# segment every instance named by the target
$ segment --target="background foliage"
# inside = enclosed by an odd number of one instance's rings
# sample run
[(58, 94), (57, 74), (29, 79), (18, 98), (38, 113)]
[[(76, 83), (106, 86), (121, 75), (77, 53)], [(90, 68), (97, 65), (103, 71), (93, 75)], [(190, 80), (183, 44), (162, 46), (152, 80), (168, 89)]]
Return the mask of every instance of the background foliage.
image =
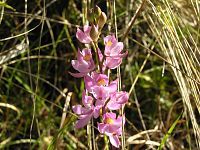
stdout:
[[(109, 19), (101, 36), (116, 32), (115, 23), (117, 23), (117, 30), (119, 41), (121, 41), (124, 35), (126, 30), (137, 11), (143, 2), (145, 4), (136, 17), (133, 25), (127, 37), (124, 42), (126, 48), (129, 52), (128, 56), (123, 62), (121, 69), (122, 86), (123, 90), (130, 91), (130, 97), (128, 105), (125, 107), (126, 117), (125, 135), (127, 140), (126, 149), (157, 149), (160, 143), (162, 148), (167, 150), (190, 149), (194, 150), (199, 148), (200, 138), (199, 119), (200, 98), (199, 94), (200, 74), (199, 70), (200, 66), (199, 35), (199, 20), (200, 16), (199, 1), (195, 0), (129, 0), (125, 1), (121, 0), (111, 1), (99, 0), (101, 1), (55, 0), (45, 0), (25, 1), (3, 0), (0, 4), (0, 9), (1, 13), (0, 20), (0, 148), (5, 149), (52, 149), (56, 147), (59, 149), (87, 149), (88, 145), (86, 129), (75, 130), (73, 126), (76, 117), (71, 111), (71, 106), (80, 102), (82, 92), (84, 85), (82, 79), (75, 79), (67, 73), (70, 71), (74, 71), (71, 65), (71, 60), (76, 58), (77, 47), (83, 48), (83, 45), (79, 43), (75, 36), (76, 28), (86, 23), (86, 10), (97, 5), (106, 13)], [(112, 150), (112, 148), (108, 143), (104, 143), (103, 137), (97, 133), (95, 138), (99, 149), (105, 148), (107, 144)], [(62, 123), (63, 108), (65, 103), (70, 100), (69, 106), (67, 112), (66, 119)], [(161, 142), (164, 137), (168, 138), (162, 142)], [(115, 70), (111, 73), (116, 74)]]

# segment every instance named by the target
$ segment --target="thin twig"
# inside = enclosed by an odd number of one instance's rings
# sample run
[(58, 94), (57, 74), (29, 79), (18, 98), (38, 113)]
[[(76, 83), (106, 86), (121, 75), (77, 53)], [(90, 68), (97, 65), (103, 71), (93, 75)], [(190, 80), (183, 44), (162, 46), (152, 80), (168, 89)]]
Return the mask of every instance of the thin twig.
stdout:
[[(60, 128), (61, 130), (64, 126), (65, 121), (67, 113), (67, 110), (72, 96), (72, 92), (69, 92), (65, 100), (65, 105), (64, 103), (63, 111), (60, 124)], [(61, 139), (59, 135), (58, 138), (56, 140), (56, 148), (58, 148), (58, 145)], [(65, 89), (64, 88), (63, 93), (66, 93), (68, 90), (69, 89)]]
[[(141, 121), (143, 129), (146, 130), (147, 130), (146, 127), (142, 114), (140, 107), (140, 105), (138, 101), (137, 95), (135, 91), (135, 88), (133, 94), (134, 92), (134, 95), (135, 103), (138, 111), (139, 117)], [(150, 138), (147, 132), (146, 135), (146, 136), (149, 141), (150, 139)]]
[[(62, 116), (60, 125), (60, 129), (63, 127), (65, 120), (67, 112), (68, 107), (70, 102), (70, 100), (72, 96), (72, 92), (69, 92), (65, 100), (65, 104), (64, 104)], [(63, 93), (67, 93), (68, 89), (66, 87), (63, 91)]]
[(125, 31), (124, 35), (123, 35), (122, 39), (123, 43), (124, 41), (128, 35), (128, 34), (130, 31), (132, 27), (136, 20), (136, 19), (139, 15), (142, 9), (146, 2), (146, 0), (143, 0), (140, 6), (137, 10), (135, 14), (132, 18), (130, 22), (129, 21), (129, 26), (128, 27)]
[(132, 84), (132, 85), (129, 91), (129, 96), (131, 94), (139, 77), (139, 76), (143, 69), (150, 55), (150, 54), (149, 52), (145, 59), (136, 77), (133, 83)]

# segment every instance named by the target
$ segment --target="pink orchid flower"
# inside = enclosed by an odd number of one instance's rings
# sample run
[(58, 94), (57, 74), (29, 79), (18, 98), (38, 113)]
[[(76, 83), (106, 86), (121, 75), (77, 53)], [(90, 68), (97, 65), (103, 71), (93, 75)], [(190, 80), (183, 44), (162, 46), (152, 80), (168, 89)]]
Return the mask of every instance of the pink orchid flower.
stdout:
[(95, 86), (108, 86), (109, 82), (109, 79), (107, 75), (103, 74), (99, 74), (95, 72), (92, 72), (90, 77), (89, 75), (85, 76), (85, 77), (84, 79), (86, 88), (89, 92), (93, 92), (91, 91), (93, 90)]
[(110, 97), (110, 101), (106, 104), (108, 105), (106, 105), (108, 109), (113, 110), (117, 110), (121, 108), (123, 104), (126, 104), (127, 103), (129, 98), (129, 94), (127, 92), (121, 91), (119, 92), (117, 92), (113, 93)]
[[(106, 113), (102, 116), (103, 118), (103, 123), (98, 123), (98, 128), (99, 132), (107, 135), (108, 137), (109, 135), (109, 139), (111, 143), (111, 144), (117, 148), (119, 148), (120, 144), (121, 144), (119, 140), (119, 137), (122, 133), (122, 117), (120, 116), (119, 115), (116, 119), (116, 114), (111, 112), (110, 113)], [(123, 119), (123, 123), (125, 123), (125, 119)]]
[(99, 117), (99, 114), (100, 110), (102, 107), (98, 105), (96, 106), (93, 105), (94, 101), (92, 97), (91, 96), (87, 96), (84, 91), (82, 95), (82, 102), (84, 106), (83, 108), (81, 105), (76, 105), (72, 107), (72, 109), (78, 116), (79, 114), (79, 119), (76, 124), (75, 127), (76, 128), (81, 128), (88, 124), (92, 117), (97, 118)]
[(96, 99), (96, 105), (99, 105), (103, 107), (112, 94), (113, 93), (117, 91), (117, 88), (118, 80), (114, 80), (116, 81), (112, 81), (109, 85), (105, 87), (101, 86), (95, 86), (92, 95), (93, 93), (93, 95)]
[(109, 96), (109, 90), (106, 88), (102, 86), (95, 86), (93, 90), (93, 93), (92, 93), (95, 98), (96, 98), (98, 102), (96, 103), (101, 104), (99, 103), (100, 101), (102, 105), (103, 105), (105, 101), (109, 98), (110, 94)]
[(77, 60), (72, 60), (72, 64), (73, 68), (80, 72), (81, 73), (72, 73), (70, 72), (71, 75), (75, 77), (82, 77), (86, 75), (93, 70), (94, 70), (95, 66), (94, 62), (92, 58), (92, 56), (91, 49), (87, 48), (86, 48), (82, 50), (82, 53), (78, 48)]
[(114, 35), (109, 35), (104, 38), (105, 49), (104, 53), (106, 57), (105, 64), (108, 68), (113, 69), (117, 68), (122, 62), (122, 58), (126, 56), (128, 52), (126, 51), (125, 53), (121, 54), (122, 50), (123, 50), (124, 46), (122, 42), (118, 42)]
[(83, 31), (78, 28), (77, 29), (76, 36), (77, 38), (81, 43), (88, 44), (91, 42), (92, 42), (92, 40), (90, 36), (91, 26), (86, 25), (83, 27)]
[(122, 58), (120, 57), (106, 57), (105, 63), (105, 67), (106, 66), (110, 69), (114, 69), (118, 67), (119, 67), (122, 62)]
[(104, 103), (109, 97), (112, 93), (116, 92), (117, 88), (117, 86), (118, 80), (113, 81), (109, 83), (109, 79), (108, 79), (107, 75), (103, 74), (99, 74), (95, 72), (92, 72), (90, 77), (89, 75), (88, 75), (84, 77), (84, 80), (86, 88), (89, 92), (93, 94), (93, 96), (98, 100), (96, 101), (100, 100)]
[(104, 38), (105, 50), (104, 52), (105, 56), (113, 57), (118, 56), (120, 55), (121, 51), (122, 51), (124, 46), (122, 42), (118, 42), (114, 35), (109, 35)]

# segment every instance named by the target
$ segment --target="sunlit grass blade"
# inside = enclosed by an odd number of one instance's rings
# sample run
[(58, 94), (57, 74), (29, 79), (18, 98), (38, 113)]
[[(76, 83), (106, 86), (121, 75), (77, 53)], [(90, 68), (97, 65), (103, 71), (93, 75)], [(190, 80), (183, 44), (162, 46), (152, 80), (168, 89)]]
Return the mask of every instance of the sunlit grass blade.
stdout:
[(71, 115), (69, 119), (65, 119), (68, 121), (66, 122), (65, 123), (61, 129), (59, 129), (55, 136), (53, 138), (51, 142), (48, 146), (47, 150), (55, 150), (56, 149), (58, 145), (57, 145), (59, 141), (59, 140), (64, 133), (68, 130), (70, 126), (76, 119), (76, 117), (72, 116)]
[(157, 150), (162, 150), (162, 149), (166, 142), (169, 136), (171, 135), (177, 124), (180, 119), (181, 115), (182, 117), (182, 112), (177, 118), (169, 129), (167, 133), (162, 140), (160, 145)]
[(0, 6), (5, 7), (14, 11), (16, 11), (16, 9), (15, 9), (11, 6), (5, 3), (6, 2), (1, 2), (0, 0)]

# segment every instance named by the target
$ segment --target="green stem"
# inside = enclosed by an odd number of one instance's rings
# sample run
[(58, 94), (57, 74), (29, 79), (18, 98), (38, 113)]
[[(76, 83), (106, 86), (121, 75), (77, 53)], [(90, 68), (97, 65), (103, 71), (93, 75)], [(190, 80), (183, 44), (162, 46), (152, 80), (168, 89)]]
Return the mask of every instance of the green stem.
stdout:
[(109, 150), (109, 144), (108, 146), (109, 141), (108, 143), (108, 138), (105, 134), (104, 136), (104, 140), (106, 147), (105, 145), (105, 150)]
[(101, 74), (102, 72), (102, 67), (101, 62), (99, 56), (98, 49), (99, 49), (97, 44), (98, 43), (94, 42), (92, 44), (95, 51), (96, 61), (97, 61), (98, 69), (100, 72)]

